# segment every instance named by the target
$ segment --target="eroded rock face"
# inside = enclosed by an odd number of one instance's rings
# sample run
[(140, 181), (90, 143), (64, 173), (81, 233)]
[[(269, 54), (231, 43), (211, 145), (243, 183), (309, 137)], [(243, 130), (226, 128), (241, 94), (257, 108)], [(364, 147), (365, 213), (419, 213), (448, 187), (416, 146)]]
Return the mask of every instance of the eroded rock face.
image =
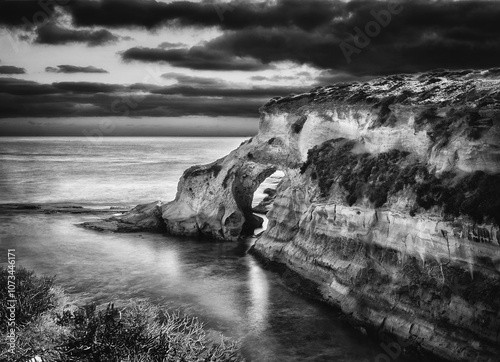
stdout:
[[(256, 223), (251, 214), (251, 199), (254, 191), (265, 178), (278, 169), (285, 173), (269, 216), (268, 228), (254, 245), (253, 252), (263, 260), (283, 265), (307, 280), (315, 291), (314, 296), (340, 308), (363, 325), (377, 329), (445, 358), (464, 361), (496, 361), (500, 352), (500, 84), (498, 70), (485, 71), (441, 72), (386, 77), (365, 83), (342, 84), (314, 89), (309, 93), (273, 99), (261, 108), (259, 134), (225, 157), (208, 165), (189, 168), (180, 179), (176, 200), (159, 206), (165, 229), (172, 234), (203, 235), (217, 239), (233, 240), (252, 230)], [(152, 212), (149, 217), (158, 220), (158, 212)]]
[(267, 160), (249, 156), (245, 144), (226, 157), (206, 166), (196, 166), (185, 171), (179, 183), (178, 190), (175, 200), (162, 206), (162, 215), (166, 223), (168, 231), (173, 234), (188, 235), (202, 235), (217, 239), (228, 240), (236, 240), (241, 234), (250, 233), (263, 222), (253, 215), (251, 206), (253, 194), (263, 180), (276, 170), (276, 166), (266, 162)]

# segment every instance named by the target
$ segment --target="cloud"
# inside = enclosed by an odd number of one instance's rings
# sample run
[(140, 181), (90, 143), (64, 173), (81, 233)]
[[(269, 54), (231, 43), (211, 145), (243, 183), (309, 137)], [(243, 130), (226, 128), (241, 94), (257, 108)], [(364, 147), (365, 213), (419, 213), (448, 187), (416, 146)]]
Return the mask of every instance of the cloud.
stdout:
[(185, 48), (164, 50), (165, 49), (136, 47), (124, 51), (121, 55), (123, 60), (127, 61), (158, 62), (165, 62), (175, 67), (180, 67), (198, 70), (219, 70), (232, 71), (236, 70), (245, 71), (256, 71), (270, 68), (270, 66), (250, 57), (241, 57), (224, 51), (201, 46), (194, 46), (189, 49)]
[[(284, 27), (295, 26), (308, 31), (312, 30), (329, 22), (332, 16), (337, 15), (343, 8), (336, 2), (332, 2), (320, 0), (289, 0), (267, 1), (258, 3), (235, 0), (231, 2), (211, 1), (192, 2), (188, 1), (174, 1), (167, 3), (154, 0), (102, 0), (98, 1), (74, 0), (61, 2), (61, 8), (70, 14), (75, 25), (81, 27), (101, 26), (106, 27), (143, 27), (148, 29), (157, 28), (161, 26), (179, 26), (216, 27), (232, 30), (256, 27)], [(52, 1), (42, 2), (49, 5), (42, 8), (39, 1), (34, 0), (16, 1), (3, 0), (0, 4), (0, 24), (15, 26), (24, 26), (23, 17), (34, 23), (37, 18), (44, 18), (46, 22), (53, 17), (56, 2)]]
[(297, 80), (297, 78), (301, 76), (304, 77), (310, 78), (310, 73), (308, 72), (299, 72), (293, 75), (281, 75), (263, 76), (259, 75), (250, 77), (251, 80), (258, 81), (270, 81), (277, 82), (286, 81)]
[[(310, 87), (253, 87), (249, 88), (229, 83), (221, 79), (194, 76), (171, 72), (163, 74), (161, 77), (167, 79), (175, 80), (177, 84), (163, 87), (159, 86), (149, 90), (152, 94), (175, 95), (180, 95), (188, 97), (227, 97), (242, 98), (265, 99), (295, 93), (302, 93), (307, 91)], [(285, 76), (275, 76), (288, 80), (296, 78)]]
[(26, 72), (27, 71), (23, 68), (14, 66), (9, 66), (4, 65), (0, 66), (0, 74), (5, 74), (3, 75), (12, 74), (25, 74)]
[(149, 29), (166, 25), (209, 27), (215, 26), (231, 30), (258, 27), (288, 27), (295, 26), (305, 30), (310, 31), (327, 23), (341, 12), (344, 5), (332, 1), (314, 0), (289, 0), (267, 1), (259, 3), (236, 0), (231, 2), (213, 1), (190, 2), (186, 1), (175, 1), (167, 3), (151, 0), (102, 0), (100, 1), (76, 1), (68, 5), (67, 9), (71, 14), (76, 25), (83, 26), (130, 27), (144, 27)]
[[(476, 69), (496, 66), (500, 53), (500, 28), (497, 24), (500, 17), (500, 2), (475, 0), (453, 1), (401, 1), (402, 11), (391, 15), (389, 20), (376, 31), (377, 35), (368, 37), (366, 46), (357, 46), (356, 52), (346, 55), (340, 46), (347, 43), (354, 48), (356, 28), (366, 33), (366, 25), (376, 22), (375, 17), (387, 11), (390, 2), (383, 0), (377, 1), (355, 0), (350, 1), (300, 0), (270, 0), (257, 3), (236, 0), (226, 3), (209, 0), (195, 2), (185, 1), (129, 0), (104, 0), (96, 1), (74, 0), (61, 7), (61, 11), (71, 18), (73, 26), (87, 28), (83, 29), (67, 29), (50, 24), (39, 28), (36, 41), (45, 44), (63, 44), (71, 42), (99, 45), (117, 41), (119, 37), (105, 28), (134, 28), (157, 29), (163, 26), (179, 28), (188, 27), (218, 27), (223, 33), (219, 37), (205, 44), (188, 49), (180, 48), (183, 44), (164, 42), (156, 49), (135, 47), (127, 50), (122, 54), (123, 59), (147, 62), (165, 62), (177, 67), (199, 70), (260, 70), (269, 68), (272, 63), (286, 61), (359, 77), (430, 70), (435, 68)], [(23, 19), (43, 18), (38, 1), (0, 1), (0, 23), (10, 27), (23, 26)], [(49, 7), (44, 18), (54, 18), (53, 5)], [(105, 27), (100, 30), (89, 30), (88, 27)]]
[(57, 89), (52, 86), (53, 85), (42, 84), (32, 81), (18, 79), (12, 78), (0, 78), (0, 93), (22, 96), (26, 96), (48, 94), (53, 94), (58, 93)]
[(201, 77), (171, 72), (167, 73), (161, 75), (162, 78), (169, 80), (174, 80), (180, 84), (185, 85), (195, 86), (202, 87), (224, 87), (226, 84), (222, 79), (216, 78)]
[(256, 134), (258, 130), (258, 118), (236, 117), (211, 117), (203, 116), (181, 117), (164, 117), (154, 118), (138, 117), (132, 118), (118, 117), (96, 117), (92, 118), (82, 117), (75, 118), (68, 122), (63, 118), (50, 118), (6, 119), (0, 120), (0, 132), (7, 136), (87, 136), (91, 140), (100, 141), (103, 135), (114, 136), (219, 136), (248, 137)]
[(40, 5), (41, 1), (18, 1), (0, 0), (0, 24), (12, 27), (17, 27), (27, 29), (31, 28), (46, 22), (52, 17), (55, 11), (55, 1), (43, 1), (43, 7)]
[(122, 85), (114, 84), (109, 84), (89, 82), (61, 82), (52, 84), (58, 90), (76, 93), (111, 93), (121, 91), (126, 89), (126, 87)]
[(270, 29), (259, 28), (255, 29), (246, 29), (239, 31), (235, 31), (227, 32), (220, 36), (202, 45), (206, 51), (214, 51), (230, 55), (235, 54), (239, 54), (244, 57), (250, 57), (259, 61), (263, 64), (267, 64), (275, 62), (291, 61), (300, 64), (307, 64), (322, 68), (327, 68), (345, 61), (342, 54), (338, 48), (339, 38), (329, 32), (322, 33), (318, 32), (305, 32), (299, 29), (291, 28), (276, 28)]
[[(137, 10), (140, 15), (119, 17), (121, 11), (112, 14), (111, 9), (116, 9), (122, 1), (109, 1), (100, 2), (99, 9), (105, 11), (95, 18), (90, 17), (96, 10), (97, 5), (81, 5), (78, 11), (71, 11), (84, 25), (143, 26), (150, 28), (169, 22), (176, 25), (217, 26), (225, 31), (216, 39), (190, 49), (161, 49), (131, 48), (123, 54), (125, 60), (167, 62), (174, 66), (195, 69), (228, 70), (234, 69), (259, 70), (274, 62), (288, 61), (361, 77), (407, 72), (420, 72), (443, 67), (452, 69), (487, 68), (496, 66), (500, 53), (500, 29), (497, 25), (500, 14), (500, 2), (470, 1), (440, 1), (402, 2), (399, 7), (402, 11), (390, 14), (390, 19), (380, 26), (375, 36), (367, 36), (367, 46), (357, 46), (355, 53), (346, 55), (340, 44), (358, 45), (354, 40), (357, 29), (365, 33), (367, 24), (373, 25), (376, 17), (386, 16), (390, 3), (386, 1), (368, 1), (356, 0), (345, 2), (282, 0), (252, 6), (240, 1), (229, 3), (224, 9), (223, 19), (214, 20), (208, 13), (207, 7), (216, 7), (207, 3), (174, 2), (169, 4), (146, 1), (141, 2), (142, 11), (136, 1), (130, 2), (125, 13)], [(211, 59), (205, 65), (203, 59)], [(243, 58), (248, 61), (239, 64)]]
[(64, 28), (53, 23), (49, 23), (43, 26), (42, 26), (37, 29), (37, 35), (35, 42), (40, 44), (61, 45), (69, 43), (84, 43), (90, 46), (98, 46), (110, 43), (116, 42), (121, 38), (105, 29), (95, 30), (79, 30)]
[(129, 97), (103, 93), (91, 95), (78, 94), (48, 95), (41, 95), (26, 97), (19, 97), (0, 93), (0, 118), (39, 117), (88, 117), (111, 116), (137, 116), (164, 117), (198, 115), (203, 116), (212, 116), (259, 117), (258, 109), (262, 104), (262, 100), (225, 98), (221, 99), (207, 98), (200, 97), (195, 99), (186, 97), (148, 94), (135, 97)]
[[(41, 84), (36, 82), (10, 78), (0, 78), (0, 118), (13, 117), (65, 117), (130, 116), (146, 116), (157, 117), (197, 115), (214, 116), (259, 117), (258, 109), (263, 103), (263, 98), (302, 91), (302, 89), (282, 87), (241, 89), (229, 88), (227, 84), (214, 82), (211, 86), (200, 88), (187, 85), (174, 85), (165, 87), (143, 84), (122, 85), (86, 82), (62, 82), (50, 84)], [(174, 73), (174, 77), (199, 85), (203, 83), (208, 84), (206, 78), (187, 77)]]
[(262, 87), (255, 87), (246, 89), (244, 88), (202, 88), (190, 86), (184, 86), (181, 85), (177, 86), (173, 86), (160, 88), (150, 92), (154, 94), (175, 95), (180, 95), (192, 97), (226, 97), (247, 98), (262, 99), (266, 99), (278, 96), (282, 96), (294, 93), (302, 93), (307, 91), (311, 87), (272, 87), (268, 88)]
[[(291, 61), (297, 64), (306, 64), (320, 69), (331, 70), (356, 76), (380, 75), (404, 72), (417, 72), (440, 68), (462, 69), (472, 68), (477, 69), (495, 67), (500, 56), (500, 27), (496, 26), (500, 13), (500, 3), (469, 1), (447, 2), (442, 1), (404, 2), (399, 13), (393, 13), (386, 23), (386, 27), (379, 25), (378, 35), (367, 37), (366, 44), (355, 43), (353, 38), (357, 28), (366, 33), (366, 25), (375, 23), (374, 12), (380, 19), (381, 14), (387, 14), (388, 2), (384, 1), (354, 1), (336, 4), (335, 9), (330, 12), (330, 21), (311, 31), (304, 31), (305, 26), (273, 27), (257, 27), (231, 31), (226, 31), (218, 37), (204, 44), (199, 51), (218, 52), (232, 56), (249, 57), (265, 64), (276, 62)], [(350, 55), (350, 63), (340, 46), (343, 42), (357, 47), (356, 52)]]
[(163, 42), (157, 46), (161, 49), (179, 48), (183, 48), (187, 45), (186, 44), (178, 42), (176, 43), (167, 42)]
[(92, 66), (88, 66), (84, 67), (71, 65), (59, 65), (56, 67), (46, 67), (45, 70), (46, 72), (61, 73), (109, 73), (106, 70)]

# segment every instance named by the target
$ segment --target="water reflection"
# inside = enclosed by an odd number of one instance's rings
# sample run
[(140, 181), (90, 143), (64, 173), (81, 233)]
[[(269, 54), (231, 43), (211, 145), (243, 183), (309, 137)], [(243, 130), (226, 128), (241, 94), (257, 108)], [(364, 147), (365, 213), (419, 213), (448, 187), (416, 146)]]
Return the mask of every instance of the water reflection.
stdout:
[(258, 334), (265, 330), (267, 327), (268, 307), (269, 299), (269, 283), (264, 272), (254, 259), (246, 258), (249, 267), (248, 278), (248, 286), (250, 293), (250, 305), (248, 309), (248, 322), (253, 333)]
[(169, 280), (178, 280), (182, 275), (182, 265), (179, 259), (180, 257), (178, 252), (174, 249), (165, 249), (160, 253), (156, 250), (152, 250), (152, 255), (151, 259), (147, 258), (144, 259), (153, 260), (155, 265), (159, 265), (160, 269), (157, 274), (163, 274), (168, 276)]
[(242, 340), (247, 358), (256, 361), (329, 361), (360, 362), (366, 359), (373, 360), (381, 350), (362, 335), (343, 325), (331, 309), (304, 299), (287, 290), (276, 275), (263, 269), (252, 257), (246, 254), (250, 241), (235, 243), (215, 243), (148, 233), (132, 234), (99, 233), (75, 227), (75, 223), (90, 220), (94, 217), (76, 215), (0, 215), (1, 249), (15, 248), (18, 264), (34, 270), (39, 274), (57, 275), (57, 281), (82, 303), (93, 301), (100, 303), (114, 302), (118, 304), (132, 297), (147, 298), (156, 303), (182, 309), (188, 313), (198, 316), (210, 328)]

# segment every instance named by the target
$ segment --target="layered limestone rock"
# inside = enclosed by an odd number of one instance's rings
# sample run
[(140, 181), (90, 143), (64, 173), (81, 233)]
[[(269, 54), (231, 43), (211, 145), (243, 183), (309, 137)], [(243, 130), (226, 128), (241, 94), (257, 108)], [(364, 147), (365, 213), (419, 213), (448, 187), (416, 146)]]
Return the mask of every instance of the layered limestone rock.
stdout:
[[(227, 156), (208, 165), (189, 168), (181, 178), (175, 201), (147, 208), (148, 214), (141, 219), (143, 224), (160, 226), (172, 234), (206, 236), (217, 239), (232, 240), (252, 231), (260, 222), (253, 217), (251, 206), (253, 192), (265, 178), (277, 170), (283, 171), (285, 175), (277, 190), (276, 199), (268, 214), (269, 226), (253, 246), (253, 252), (265, 262), (283, 265), (308, 283), (308, 293), (337, 307), (366, 328), (399, 339), (391, 345), (393, 349), (418, 348), (449, 359), (464, 361), (497, 361), (500, 350), (500, 70), (455, 72), (441, 71), (419, 75), (401, 75), (382, 78), (365, 83), (340, 84), (313, 89), (308, 93), (273, 99), (262, 107), (259, 133)], [(109, 225), (109, 221), (88, 225), (94, 227)]]

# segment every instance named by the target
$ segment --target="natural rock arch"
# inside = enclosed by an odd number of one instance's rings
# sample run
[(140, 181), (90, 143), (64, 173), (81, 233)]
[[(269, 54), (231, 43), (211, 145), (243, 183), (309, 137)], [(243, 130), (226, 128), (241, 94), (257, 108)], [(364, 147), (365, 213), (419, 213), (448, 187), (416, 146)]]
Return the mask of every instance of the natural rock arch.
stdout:
[(252, 234), (254, 229), (261, 225), (262, 219), (253, 214), (252, 201), (254, 192), (265, 179), (277, 170), (277, 165), (261, 162), (253, 157), (246, 156), (243, 160), (239, 160), (230, 155), (211, 164), (202, 166), (196, 166), (186, 170), (180, 180), (178, 190), (175, 200), (162, 206), (162, 217), (167, 226), (167, 230), (173, 234), (192, 235), (201, 235), (217, 239), (234, 240), (241, 236)]

